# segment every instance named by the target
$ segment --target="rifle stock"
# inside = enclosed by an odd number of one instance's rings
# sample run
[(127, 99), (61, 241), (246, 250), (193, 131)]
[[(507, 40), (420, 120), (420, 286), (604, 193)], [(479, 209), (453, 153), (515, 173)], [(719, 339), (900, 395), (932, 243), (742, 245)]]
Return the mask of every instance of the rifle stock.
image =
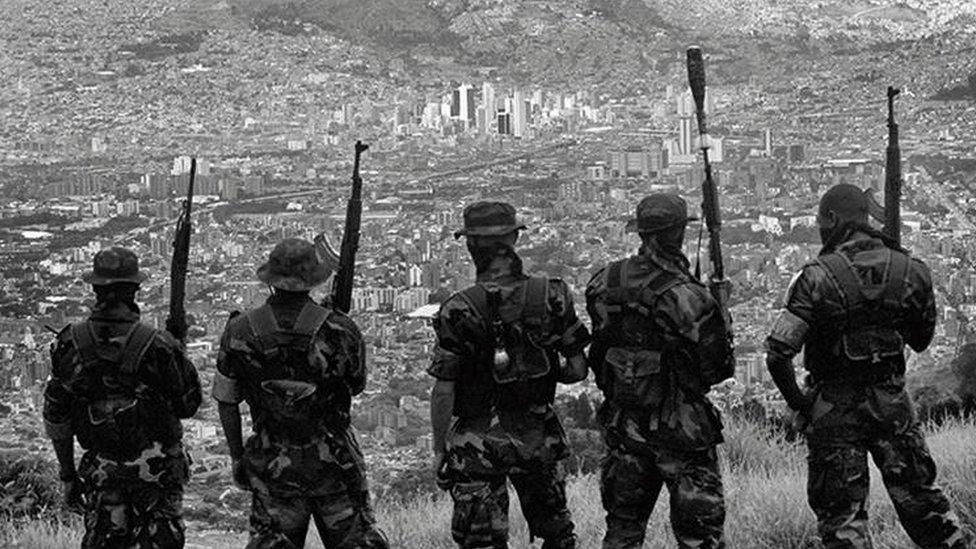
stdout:
[(355, 257), (359, 247), (362, 206), (362, 180), (360, 174), (360, 162), (362, 153), (369, 149), (367, 145), (358, 140), (355, 145), (355, 153), (352, 180), (352, 193), (347, 205), (345, 225), (341, 244), (338, 271), (334, 279), (332, 301), (334, 307), (341, 312), (348, 313), (351, 308), (351, 301), (355, 268)]
[(187, 197), (183, 204), (183, 208), (178, 219), (174, 235), (170, 277), (171, 286), (169, 310), (168, 316), (165, 322), (166, 330), (180, 342), (185, 343), (188, 327), (185, 306), (186, 280), (190, 245), (190, 238), (192, 230), (191, 218), (196, 168), (196, 159), (192, 157), (191, 161)]

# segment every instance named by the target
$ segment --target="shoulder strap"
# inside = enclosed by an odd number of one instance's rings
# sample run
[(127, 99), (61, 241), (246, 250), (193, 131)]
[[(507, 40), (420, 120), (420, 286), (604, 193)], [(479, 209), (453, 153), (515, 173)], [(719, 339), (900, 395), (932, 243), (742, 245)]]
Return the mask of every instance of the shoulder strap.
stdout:
[(93, 362), (99, 359), (95, 340), (90, 320), (71, 324), (71, 335), (76, 351), (82, 359), (83, 363)]
[(275, 349), (277, 346), (277, 334), (280, 329), (271, 307), (267, 305), (264, 305), (248, 312), (246, 316), (250, 326), (257, 339), (258, 344), (265, 350)]
[(849, 260), (841, 254), (835, 252), (823, 256), (817, 259), (817, 263), (821, 265), (828, 273), (837, 285), (838, 289), (843, 296), (845, 300), (849, 310), (853, 310), (860, 306), (863, 299), (861, 292), (861, 282), (854, 272)]
[(327, 319), (331, 312), (329, 309), (310, 302), (304, 306), (296, 320), (293, 329), (294, 332), (312, 337), (314, 337), (318, 332)]
[(663, 269), (653, 271), (649, 280), (640, 286), (631, 286), (627, 285), (628, 258), (614, 263), (609, 267), (606, 302), (608, 313), (613, 314), (619, 314), (628, 308), (632, 309), (645, 316), (650, 314), (650, 308), (658, 298), (671, 288), (683, 281), (679, 276), (666, 276), (667, 272)]
[(136, 322), (130, 330), (121, 354), (120, 363), (120, 368), (123, 373), (130, 374), (134, 374), (138, 368), (156, 335), (156, 330), (149, 326), (140, 322)]
[(899, 305), (902, 301), (904, 292), (907, 285), (907, 279), (911, 261), (910, 257), (902, 253), (894, 251), (889, 251), (890, 257), (887, 271), (886, 289), (884, 295), (884, 299), (888, 304)]
[(474, 310), (486, 324), (490, 322), (490, 315), (488, 310), (487, 293), (481, 285), (476, 284), (461, 291), (459, 294)]
[(526, 282), (524, 290), (523, 320), (526, 325), (537, 326), (541, 326), (545, 320), (547, 307), (549, 280), (544, 277), (530, 277)]

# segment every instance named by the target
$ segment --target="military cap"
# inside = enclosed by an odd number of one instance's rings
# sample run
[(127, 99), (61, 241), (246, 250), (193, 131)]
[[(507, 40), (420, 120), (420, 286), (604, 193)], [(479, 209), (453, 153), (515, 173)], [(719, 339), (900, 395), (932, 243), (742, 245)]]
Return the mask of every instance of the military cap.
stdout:
[(321, 261), (313, 244), (307, 240), (296, 238), (288, 238), (277, 244), (270, 254), (268, 261), (259, 267), (257, 271), (257, 279), (273, 287), (288, 291), (301, 291), (308, 290), (323, 283), (328, 279), (332, 272), (331, 266)]
[(819, 215), (824, 216), (831, 210), (842, 219), (858, 218), (869, 214), (869, 198), (865, 191), (851, 184), (842, 183), (834, 186), (827, 190), (822, 197), (819, 204)]
[(525, 230), (526, 226), (517, 220), (515, 208), (510, 204), (503, 202), (482, 201), (468, 205), (463, 211), (463, 228), (455, 231), (454, 235), (456, 239), (462, 236), (494, 236), (507, 234), (517, 230)]
[(636, 218), (628, 220), (626, 228), (629, 232), (650, 233), (661, 231), (698, 218), (689, 215), (686, 201), (676, 194), (668, 193), (657, 193), (648, 196), (641, 200), (636, 209)]
[(146, 280), (147, 276), (139, 267), (138, 258), (135, 253), (125, 247), (110, 247), (100, 251), (94, 256), (93, 271), (83, 274), (83, 280), (95, 286), (101, 286), (125, 282), (139, 284)]

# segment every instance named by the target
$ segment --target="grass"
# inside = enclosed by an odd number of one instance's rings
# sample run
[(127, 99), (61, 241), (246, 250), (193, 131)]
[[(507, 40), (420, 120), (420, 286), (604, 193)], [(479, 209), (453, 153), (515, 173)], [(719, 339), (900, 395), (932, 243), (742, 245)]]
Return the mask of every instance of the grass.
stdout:
[[(747, 549), (806, 549), (818, 547), (814, 516), (807, 506), (805, 492), (805, 447), (771, 434), (752, 424), (728, 421), (722, 455), (727, 510), (726, 529), (729, 547)], [(976, 526), (976, 419), (952, 420), (929, 430), (929, 444), (939, 468), (939, 480), (964, 524), (971, 530)], [(451, 506), (449, 498), (439, 497), (405, 502), (377, 501), (377, 515), (394, 548), (453, 549), (449, 533)], [(604, 529), (604, 516), (600, 502), (597, 476), (571, 477), (568, 487), (568, 498), (582, 548), (599, 548)], [(19, 523), (9, 522), (0, 533), (0, 547), (58, 549), (78, 546), (80, 539), (80, 522), (61, 525), (37, 521)], [(899, 524), (873, 465), (870, 502), (871, 528), (878, 549), (898, 549), (914, 547)], [(667, 520), (668, 506), (666, 494), (661, 495), (649, 524), (645, 548), (669, 548), (675, 546)], [(239, 533), (200, 532), (191, 525), (189, 547), (227, 548), (243, 546), (246, 536)], [(512, 499), (510, 546), (528, 547), (528, 535), (514, 493)], [(309, 547), (320, 547), (316, 534), (309, 534)]]

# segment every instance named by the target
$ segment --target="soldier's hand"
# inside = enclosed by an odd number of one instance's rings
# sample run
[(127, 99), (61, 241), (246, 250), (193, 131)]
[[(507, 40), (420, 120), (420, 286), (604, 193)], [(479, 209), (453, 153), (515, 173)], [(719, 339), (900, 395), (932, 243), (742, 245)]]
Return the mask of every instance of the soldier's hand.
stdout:
[(235, 486), (241, 490), (250, 491), (251, 489), (251, 483), (243, 462), (239, 459), (232, 460), (232, 475)]
[(83, 487), (81, 481), (77, 479), (62, 482), (65, 504), (68, 510), (76, 513), (83, 514), (85, 505)]

